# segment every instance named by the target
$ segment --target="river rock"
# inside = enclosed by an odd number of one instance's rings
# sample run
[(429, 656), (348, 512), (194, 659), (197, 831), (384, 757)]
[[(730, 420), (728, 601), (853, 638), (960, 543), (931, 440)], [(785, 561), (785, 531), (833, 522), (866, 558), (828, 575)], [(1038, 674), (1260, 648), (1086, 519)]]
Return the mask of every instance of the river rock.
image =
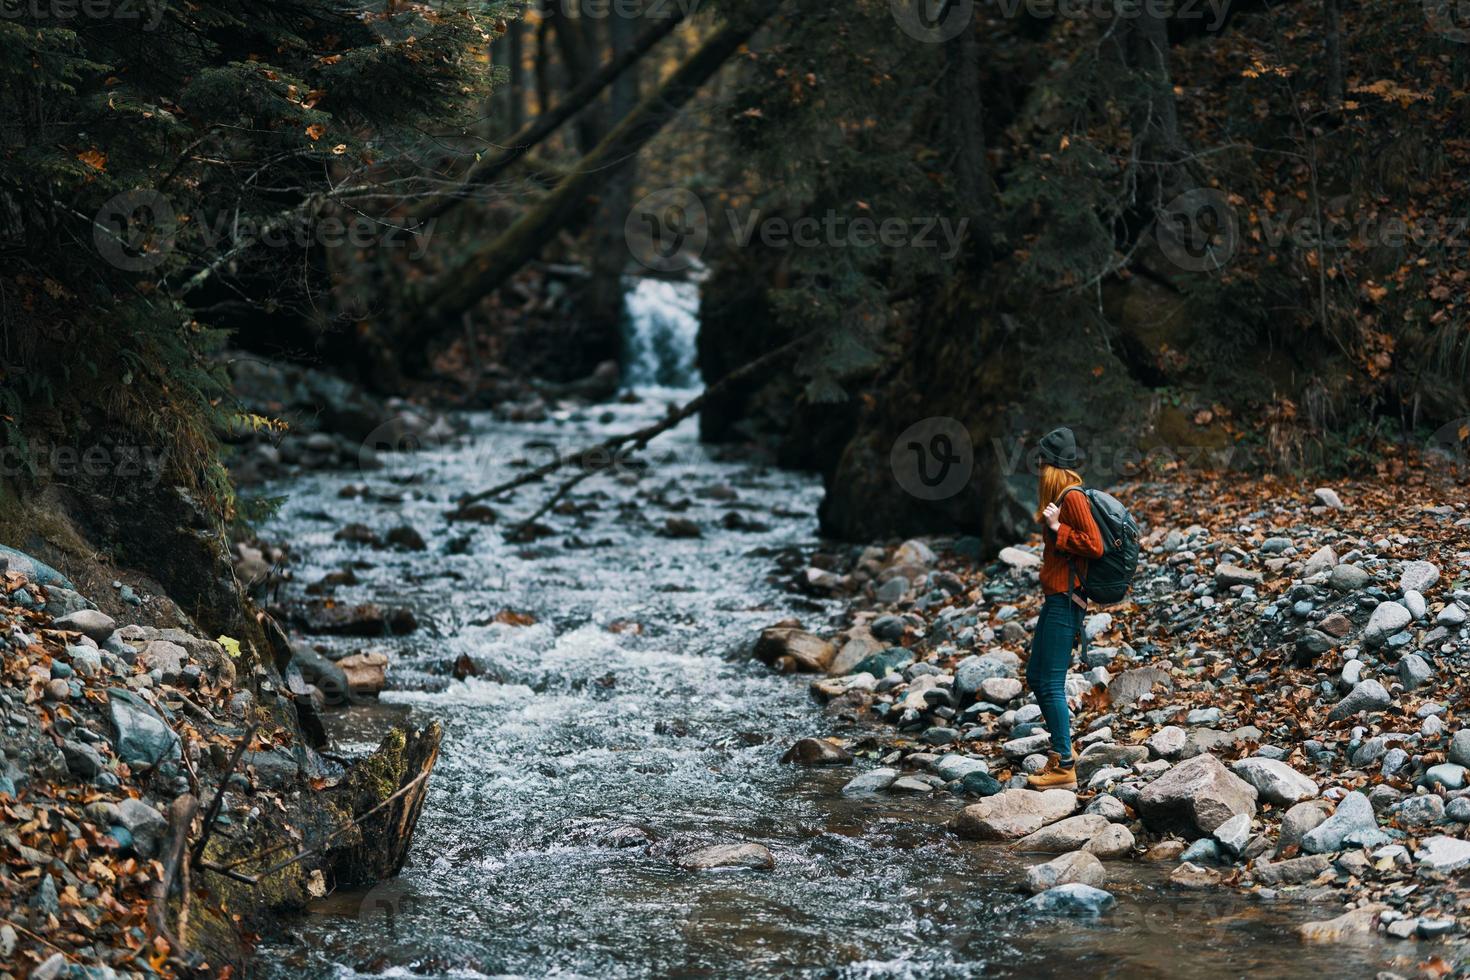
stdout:
[(1467, 767), (1454, 763), (1443, 763), (1431, 767), (1426, 771), (1422, 783), (1430, 787), (1441, 787), (1448, 790), (1460, 790), (1466, 785)]
[(1041, 565), (1041, 557), (1032, 552), (1013, 547), (1005, 547), (1000, 550), (998, 558), (1009, 567), (1016, 570), (1022, 570), (1037, 568)]
[(1072, 814), (1077, 808), (1076, 794), (1066, 790), (1052, 789), (1039, 792), (1027, 789), (1009, 789), (966, 807), (953, 823), (953, 829), (960, 836), (972, 839), (997, 841), (1019, 839)]
[(1332, 816), (1302, 835), (1301, 850), (1311, 854), (1328, 853), (1342, 850), (1350, 836), (1377, 829), (1377, 822), (1373, 807), (1367, 796), (1357, 792), (1349, 792), (1339, 803)]
[(1175, 868), (1169, 877), (1170, 882), (1178, 887), (1194, 890), (1211, 888), (1219, 885), (1223, 877), (1220, 871), (1210, 868), (1202, 867), (1186, 860)]
[(105, 763), (98, 751), (90, 745), (67, 739), (62, 741), (60, 749), (70, 772), (85, 780), (91, 780), (105, 770)]
[(1438, 567), (1431, 562), (1419, 560), (1406, 562), (1403, 566), (1400, 575), (1399, 584), (1400, 590), (1404, 592), (1414, 591), (1422, 594), (1427, 591), (1438, 581), (1440, 573)]
[(1123, 745), (1112, 743), (1098, 743), (1087, 747), (1077, 759), (1077, 777), (1080, 782), (1087, 783), (1099, 770), (1116, 767), (1127, 769), (1136, 763), (1147, 761), (1149, 754), (1149, 749), (1141, 745)]
[(1319, 788), (1317, 783), (1282, 761), (1255, 756), (1233, 762), (1231, 770), (1256, 789), (1261, 799), (1279, 806), (1286, 806), (1317, 796)]
[(927, 543), (918, 539), (910, 539), (901, 544), (892, 555), (891, 564), (898, 565), (908, 564), (931, 568), (937, 560), (937, 555)]
[(1363, 640), (1370, 647), (1380, 646), (1387, 638), (1410, 624), (1413, 618), (1409, 610), (1397, 601), (1386, 601), (1378, 604), (1375, 608), (1364, 631)]
[(1397, 807), (1397, 817), (1401, 825), (1411, 827), (1419, 827), (1434, 824), (1443, 820), (1445, 813), (1444, 803), (1438, 795), (1431, 793), (1412, 796), (1406, 799)]
[(1144, 745), (1154, 757), (1172, 761), (1178, 758), (1184, 748), (1187, 736), (1185, 730), (1177, 726), (1169, 725), (1162, 728), (1147, 739)]
[(1397, 672), (1401, 682), (1406, 690), (1414, 690), (1430, 682), (1433, 678), (1434, 672), (1427, 662), (1417, 654), (1408, 654), (1399, 661)]
[(864, 795), (884, 791), (900, 776), (898, 770), (884, 767), (871, 770), (857, 776), (848, 782), (841, 791), (845, 795)]
[(819, 766), (842, 765), (851, 763), (853, 757), (846, 749), (824, 739), (812, 738), (804, 738), (797, 741), (782, 757), (782, 762), (806, 766)]
[(1251, 815), (1247, 813), (1239, 813), (1224, 822), (1213, 831), (1214, 840), (1231, 856), (1239, 856), (1245, 849), (1251, 837)]
[(951, 753), (942, 757), (934, 763), (933, 768), (936, 773), (946, 781), (960, 780), (971, 773), (975, 772), (988, 773), (988, 765), (984, 760), (967, 756)]
[(1153, 667), (1142, 667), (1123, 672), (1109, 682), (1107, 689), (1113, 706), (1120, 709), (1128, 707), (1136, 703), (1152, 692), (1160, 689), (1173, 692), (1173, 680), (1166, 671)]
[(1005, 741), (1000, 748), (1008, 758), (1015, 760), (1023, 759), (1030, 755), (1047, 751), (1050, 745), (1050, 736), (1045, 731)]
[(1038, 853), (1064, 853), (1081, 849), (1096, 836), (1112, 825), (1103, 815), (1085, 814), (1068, 817), (1025, 836), (1011, 845), (1014, 850)]
[(1078, 882), (1059, 885), (1034, 896), (1022, 906), (1022, 911), (1034, 914), (1097, 917), (1112, 908), (1116, 903), (1114, 897), (1104, 890)]
[(1084, 851), (1074, 851), (1028, 869), (1026, 877), (1026, 887), (1033, 895), (1060, 885), (1078, 883), (1098, 888), (1106, 883), (1107, 872), (1097, 857)]
[(1303, 836), (1329, 819), (1332, 812), (1331, 804), (1325, 800), (1318, 799), (1305, 801), (1292, 806), (1283, 816), (1278, 844), (1278, 851), (1282, 851), (1292, 846), (1299, 846)]
[(1361, 567), (1351, 564), (1341, 564), (1335, 566), (1332, 570), (1328, 580), (1329, 586), (1339, 592), (1355, 592), (1366, 588), (1371, 580), (1371, 575)]
[(378, 651), (366, 651), (337, 660), (336, 665), (345, 676), (349, 691), (355, 696), (374, 696), (380, 693), (386, 685), (386, 669), (389, 661), (386, 654)]
[(1099, 794), (1087, 805), (1085, 812), (1097, 814), (1103, 816), (1113, 823), (1126, 823), (1129, 818), (1125, 804), (1116, 797), (1108, 794)]
[(831, 642), (804, 630), (786, 627), (768, 627), (761, 632), (754, 649), (754, 656), (764, 664), (788, 671), (825, 672), (836, 653), (836, 648)]
[(1130, 857), (1135, 846), (1135, 839), (1132, 833), (1127, 827), (1117, 823), (1112, 823), (1091, 838), (1082, 849), (1102, 860), (1118, 860)]
[(1372, 903), (1349, 911), (1333, 919), (1303, 923), (1296, 928), (1301, 939), (1308, 942), (1339, 943), (1354, 936), (1375, 935), (1380, 916), (1389, 907), (1380, 903)]
[(119, 759), (131, 766), (154, 766), (166, 759), (178, 759), (181, 753), (179, 737), (153, 708), (132, 692), (112, 687), (109, 691), (109, 718), (116, 733), (113, 743), (114, 750)]
[(1348, 694), (1332, 708), (1327, 718), (1331, 722), (1346, 718), (1364, 711), (1376, 711), (1385, 709), (1391, 706), (1393, 702), (1391, 697), (1381, 683), (1373, 679), (1358, 682)]
[(1310, 578), (1320, 573), (1330, 571), (1337, 563), (1337, 556), (1334, 550), (1329, 546), (1322, 546), (1305, 562), (1302, 573), (1303, 577)]
[(188, 651), (180, 645), (167, 640), (154, 640), (145, 644), (137, 655), (137, 660), (147, 671), (158, 670), (167, 678), (177, 677), (188, 660)]
[(1422, 866), (1438, 872), (1447, 873), (1470, 867), (1470, 841), (1442, 835), (1438, 835), (1422, 840), (1419, 849), (1415, 851), (1414, 858)]
[(775, 866), (774, 854), (765, 846), (754, 843), (712, 845), (685, 852), (677, 857), (676, 862), (683, 869), (693, 871), (732, 869), (772, 870)]
[(78, 632), (101, 644), (115, 631), (116, 623), (112, 618), (97, 610), (91, 609), (83, 609), (55, 619), (52, 625), (54, 629)]
[(1020, 697), (1023, 691), (1023, 685), (1019, 680), (1007, 677), (991, 677), (981, 682), (978, 693), (981, 699), (997, 705), (1003, 706), (1015, 698)]
[(886, 649), (886, 645), (874, 637), (866, 630), (854, 630), (847, 641), (840, 648), (827, 667), (827, 672), (833, 676), (841, 676), (852, 672), (855, 667), (869, 656), (879, 653)]
[(1328, 487), (1319, 487), (1313, 491), (1314, 497), (1319, 504), (1334, 510), (1340, 510), (1344, 509), (1344, 505), (1336, 491)]
[(1448, 753), (1448, 760), (1453, 763), (1464, 766), (1470, 767), (1470, 728), (1464, 728), (1457, 731), (1452, 738)]
[(1258, 586), (1263, 583), (1263, 573), (1232, 564), (1221, 564), (1215, 571), (1215, 583), (1222, 588), (1228, 588), (1239, 585)]
[(139, 799), (127, 798), (118, 803), (118, 823), (131, 834), (134, 849), (141, 857), (148, 858), (156, 854), (167, 833), (168, 825), (166, 818), (155, 808)]
[(995, 654), (988, 654), (980, 656), (972, 656), (964, 659), (955, 668), (955, 689), (957, 694), (965, 699), (973, 699), (985, 680), (993, 678), (1014, 678), (1018, 676), (1017, 665)]
[(1156, 830), (1178, 830), (1195, 836), (1208, 835), (1234, 815), (1255, 813), (1257, 793), (1254, 787), (1232, 773), (1212, 755), (1203, 754), (1178, 764), (1146, 786), (1139, 797), (1138, 807), (1145, 823)]
[(1332, 863), (1330, 856), (1324, 854), (1304, 856), (1273, 863), (1259, 861), (1252, 867), (1252, 875), (1259, 884), (1270, 886), (1295, 885), (1309, 882), (1328, 869)]

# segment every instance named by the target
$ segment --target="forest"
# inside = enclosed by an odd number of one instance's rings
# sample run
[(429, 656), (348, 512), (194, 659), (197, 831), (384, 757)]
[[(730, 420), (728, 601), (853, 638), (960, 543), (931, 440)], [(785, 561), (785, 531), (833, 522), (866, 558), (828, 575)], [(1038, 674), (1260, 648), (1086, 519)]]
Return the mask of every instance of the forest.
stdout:
[(1470, 7), (1459, 0), (418, 0), (0, 0), (0, 977), (477, 975), (962, 977), (999, 975), (1470, 976), (1470, 293)]

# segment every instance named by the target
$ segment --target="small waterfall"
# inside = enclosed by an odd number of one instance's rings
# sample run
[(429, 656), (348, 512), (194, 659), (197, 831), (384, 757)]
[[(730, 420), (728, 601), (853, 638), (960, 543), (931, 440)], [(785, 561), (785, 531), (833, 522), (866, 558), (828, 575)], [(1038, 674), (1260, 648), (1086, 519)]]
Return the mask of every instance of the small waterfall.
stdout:
[(702, 383), (696, 365), (699, 298), (698, 283), (638, 277), (630, 279), (624, 302), (624, 382), (629, 389), (656, 387), (683, 389), (698, 388)]

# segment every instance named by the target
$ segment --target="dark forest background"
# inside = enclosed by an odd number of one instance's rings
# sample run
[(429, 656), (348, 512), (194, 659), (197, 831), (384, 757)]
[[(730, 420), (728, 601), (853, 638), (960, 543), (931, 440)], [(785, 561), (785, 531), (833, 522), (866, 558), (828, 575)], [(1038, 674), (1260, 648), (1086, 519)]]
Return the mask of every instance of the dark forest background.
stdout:
[[(243, 410), (230, 391), (229, 359), (241, 352), (322, 367), (374, 391), (478, 408), (495, 407), (530, 380), (565, 386), (618, 359), (627, 276), (694, 278), (701, 283), (700, 369), (711, 386), (763, 355), (761, 366), (714, 390), (700, 420), (706, 439), (763, 445), (781, 464), (819, 470), (827, 481), (823, 530), (850, 539), (958, 527), (1002, 543), (1026, 514), (1003, 454), (1042, 428), (1068, 422), (1090, 443), (1253, 469), (1352, 470), (1402, 445), (1465, 444), (1470, 351), (1466, 314), (1470, 29), (1449, 0), (1243, 0), (1105, 3), (680, 0), (348, 4), (332, 0), (72, 4), (66, 0), (7, 0), (0, 23), (0, 424), (7, 451), (0, 528), (172, 569), (180, 581), (221, 556), (221, 532), (245, 520), (226, 469), (232, 443), (275, 422)], [(893, 440), (913, 422), (938, 415), (961, 420), (981, 461), (965, 493), (934, 503), (904, 493), (887, 466)], [(164, 467), (161, 480), (55, 479), (36, 447), (151, 446)], [(798, 245), (769, 232), (806, 217), (824, 230)], [(861, 219), (894, 229), (891, 242), (852, 235)]]

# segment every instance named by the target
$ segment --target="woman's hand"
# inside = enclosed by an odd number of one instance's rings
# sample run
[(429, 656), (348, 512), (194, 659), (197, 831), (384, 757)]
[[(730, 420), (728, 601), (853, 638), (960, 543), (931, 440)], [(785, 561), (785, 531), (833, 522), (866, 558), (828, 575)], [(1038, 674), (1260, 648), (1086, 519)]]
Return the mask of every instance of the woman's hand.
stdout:
[(1046, 524), (1049, 529), (1054, 532), (1058, 530), (1060, 523), (1059, 519), (1060, 509), (1056, 503), (1052, 503), (1047, 505), (1043, 512), (1043, 517)]

